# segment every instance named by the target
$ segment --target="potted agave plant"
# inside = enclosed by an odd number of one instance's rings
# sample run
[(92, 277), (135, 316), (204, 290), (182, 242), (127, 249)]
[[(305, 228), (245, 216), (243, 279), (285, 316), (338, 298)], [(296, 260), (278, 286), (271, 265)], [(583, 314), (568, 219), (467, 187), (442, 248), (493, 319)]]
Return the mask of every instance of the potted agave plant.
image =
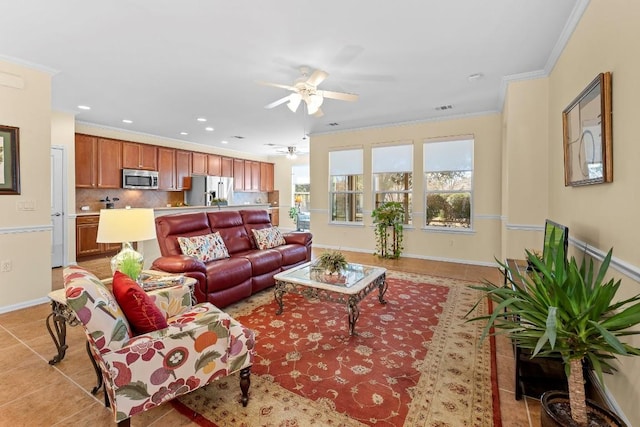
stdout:
[(537, 271), (522, 275), (501, 264), (510, 279), (510, 286), (488, 282), (474, 288), (481, 291), (496, 304), (492, 314), (475, 317), (468, 321), (486, 321), (486, 326), (482, 335), (483, 340), (494, 328), (495, 334), (507, 334), (520, 348), (529, 350), (533, 357), (561, 356), (565, 367), (569, 393), (547, 392), (542, 395), (541, 426), (621, 426), (625, 425), (616, 415), (586, 398), (583, 364), (594, 370), (599, 380), (603, 384), (603, 370), (615, 370), (609, 362), (619, 355), (640, 355), (640, 349), (623, 342), (619, 338), (640, 333), (628, 329), (640, 323), (640, 294), (618, 302), (614, 299), (622, 282), (605, 279), (612, 255), (611, 249), (596, 272), (592, 259), (588, 264), (583, 260), (579, 266), (574, 257), (567, 262), (564, 247), (560, 244), (554, 257), (542, 261), (532, 252), (527, 251), (528, 262), (532, 263)]

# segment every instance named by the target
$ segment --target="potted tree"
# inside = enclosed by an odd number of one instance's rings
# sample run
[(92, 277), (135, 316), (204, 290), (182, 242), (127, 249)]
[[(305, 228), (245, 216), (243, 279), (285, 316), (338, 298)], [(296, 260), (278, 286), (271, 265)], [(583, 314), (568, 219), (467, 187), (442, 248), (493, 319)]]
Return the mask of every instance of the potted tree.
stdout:
[[(592, 259), (588, 264), (584, 259), (579, 266), (574, 257), (567, 262), (563, 245), (559, 245), (555, 256), (542, 261), (532, 253), (526, 250), (528, 261), (538, 270), (522, 275), (501, 263), (510, 282), (510, 286), (488, 282), (474, 288), (481, 291), (496, 304), (492, 314), (474, 317), (468, 321), (486, 321), (481, 340), (491, 333), (505, 333), (521, 348), (530, 350), (533, 357), (561, 356), (568, 380), (568, 400), (566, 394), (559, 400), (556, 393), (547, 392), (542, 395), (541, 426), (585, 426), (589, 425), (624, 426), (623, 422), (614, 414), (586, 399), (583, 362), (594, 371), (602, 384), (603, 370), (615, 370), (609, 362), (618, 355), (640, 355), (640, 349), (623, 342), (619, 338), (640, 333), (627, 329), (640, 323), (640, 294), (621, 301), (613, 301), (622, 282), (611, 280), (605, 281), (612, 254), (610, 250), (596, 273)], [(598, 418), (604, 424), (586, 424)]]
[(402, 204), (398, 202), (384, 202), (372, 211), (372, 216), (375, 227), (375, 231), (377, 247), (375, 254), (381, 257), (395, 259), (399, 258), (403, 249), (402, 244), (403, 240), (404, 208)]

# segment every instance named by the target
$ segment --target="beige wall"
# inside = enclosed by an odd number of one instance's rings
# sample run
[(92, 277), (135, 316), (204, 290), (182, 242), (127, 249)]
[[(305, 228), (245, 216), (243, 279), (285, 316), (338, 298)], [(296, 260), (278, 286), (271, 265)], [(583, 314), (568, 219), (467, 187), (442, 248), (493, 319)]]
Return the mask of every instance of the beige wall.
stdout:
[[(428, 122), (361, 130), (350, 132), (312, 136), (311, 143), (310, 167), (312, 195), (311, 207), (311, 229), (314, 235), (314, 245), (370, 252), (375, 251), (375, 237), (370, 216), (372, 209), (371, 172), (371, 149), (376, 143), (413, 143), (414, 171), (413, 226), (405, 229), (403, 255), (423, 258), (458, 261), (471, 263), (493, 265), (495, 258), (501, 255), (499, 234), (500, 230), (501, 192), (501, 116), (497, 114), (451, 120)], [(475, 139), (474, 153), (473, 232), (465, 233), (430, 231), (424, 229), (423, 182), (423, 142), (429, 138), (448, 137), (457, 135), (473, 135)], [(329, 209), (329, 197), (326, 190), (328, 183), (328, 153), (332, 150), (347, 147), (364, 147), (364, 225), (340, 225), (330, 224)]]
[[(542, 229), (548, 209), (547, 195), (549, 186), (548, 151), (548, 77), (530, 80), (513, 82), (509, 84), (505, 99), (503, 117), (503, 131), (504, 143), (502, 149), (503, 163), (502, 178), (503, 198), (502, 202), (503, 232), (502, 258), (524, 258), (523, 248), (542, 249), (543, 234)], [(562, 185), (557, 182), (553, 185)]]
[[(629, 296), (640, 292), (639, 274), (640, 254), (638, 247), (640, 232), (636, 224), (640, 207), (638, 164), (640, 160), (640, 149), (636, 127), (640, 109), (638, 102), (640, 98), (640, 59), (638, 53), (640, 2), (621, 0), (592, 0), (549, 78), (549, 198), (549, 215), (568, 225), (571, 237), (588, 245), (587, 253), (596, 253), (597, 257), (613, 246), (615, 259), (613, 274), (622, 278), (621, 296)], [(612, 71), (613, 105), (613, 145), (614, 179), (612, 183), (580, 187), (564, 187), (561, 112), (599, 73)], [(640, 357), (621, 358), (620, 372), (605, 377), (606, 384), (632, 425), (640, 425), (640, 381)], [(635, 280), (621, 273), (625, 266), (631, 268), (630, 274)], [(635, 337), (628, 341), (640, 348), (640, 338)], [(582, 248), (574, 247), (573, 252), (579, 255)]]
[[(45, 298), (51, 287), (50, 264), (51, 249), (50, 198), (51, 79), (50, 74), (6, 62), (0, 61), (0, 73), (11, 75), (13, 79), (23, 83), (17, 87), (0, 85), (0, 124), (19, 128), (19, 144), (21, 195), (0, 195), (0, 260), (11, 261), (13, 269), (9, 272), (0, 272), (0, 312), (21, 307), (29, 302)], [(34, 205), (34, 210), (18, 211), (19, 202), (27, 202)]]

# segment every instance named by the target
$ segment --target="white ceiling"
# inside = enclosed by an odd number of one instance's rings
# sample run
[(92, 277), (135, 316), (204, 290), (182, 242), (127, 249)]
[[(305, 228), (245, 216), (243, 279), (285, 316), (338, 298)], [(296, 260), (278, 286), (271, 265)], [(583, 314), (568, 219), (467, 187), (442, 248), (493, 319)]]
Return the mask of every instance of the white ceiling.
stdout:
[[(490, 112), (501, 110), (505, 80), (524, 74), (536, 76), (549, 72), (589, 0), (323, 0), (233, 1), (211, 0), (115, 0), (104, 1), (70, 0), (1, 0), (0, 58), (53, 71), (52, 108), (75, 113), (79, 122), (121, 129), (256, 154), (271, 154), (277, 148), (266, 144), (306, 146), (303, 135)], [(291, 85), (298, 76), (300, 65), (323, 69), (330, 75), (318, 88), (360, 94), (356, 103), (325, 99), (322, 118), (307, 116), (302, 107), (294, 114), (284, 104), (269, 110), (263, 107), (291, 92), (255, 83), (261, 80)], [(452, 110), (436, 111), (440, 105), (452, 105)], [(469, 75), (480, 73), (482, 78), (469, 82)], [(77, 105), (90, 105), (91, 111), (78, 110)], [(205, 124), (197, 121), (198, 116), (208, 120)]]

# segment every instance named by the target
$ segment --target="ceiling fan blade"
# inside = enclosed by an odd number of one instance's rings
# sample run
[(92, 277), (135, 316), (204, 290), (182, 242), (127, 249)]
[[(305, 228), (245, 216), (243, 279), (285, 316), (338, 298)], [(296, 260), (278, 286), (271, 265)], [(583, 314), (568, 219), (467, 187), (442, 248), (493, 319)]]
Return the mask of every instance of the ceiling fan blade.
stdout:
[(320, 70), (315, 70), (307, 80), (306, 83), (315, 87), (319, 85), (321, 82), (325, 80), (328, 75), (329, 74), (324, 71)]
[(275, 101), (269, 104), (264, 107), (266, 109), (270, 109), (280, 105), (284, 103), (289, 101), (290, 97), (290, 95), (288, 95)]
[(333, 99), (346, 101), (350, 101), (352, 102), (357, 101), (359, 96), (356, 94), (347, 93), (330, 91), (329, 91), (324, 90), (320, 91), (323, 97)]
[(292, 91), (298, 91), (295, 87), (288, 85), (281, 84), (269, 82), (260, 81), (256, 81), (256, 83), (267, 86), (275, 87), (285, 89)]
[(324, 115), (323, 111), (319, 108), (318, 108), (317, 112), (313, 114), (313, 116), (318, 118), (324, 116)]

